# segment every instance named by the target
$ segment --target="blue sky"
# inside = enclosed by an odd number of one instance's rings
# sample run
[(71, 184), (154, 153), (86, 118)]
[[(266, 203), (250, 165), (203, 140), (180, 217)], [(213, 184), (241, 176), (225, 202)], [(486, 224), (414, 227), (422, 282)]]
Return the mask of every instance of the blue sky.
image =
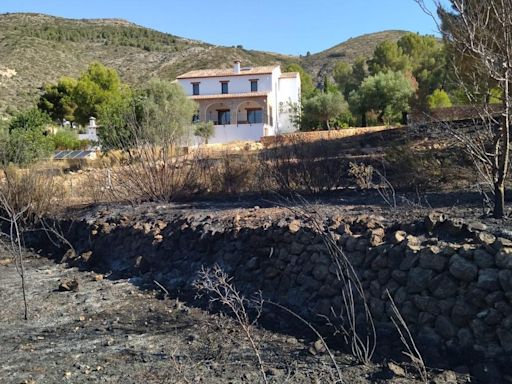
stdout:
[(244, 0), (86, 0), (0, 0), (0, 13), (13, 12), (36, 12), (71, 18), (122, 18), (157, 30), (221, 45), (242, 45), (246, 48), (292, 54), (305, 54), (308, 50), (312, 53), (323, 50), (357, 35), (390, 29), (399, 29), (428, 34), (435, 34), (436, 28), (434, 21), (428, 16), (424, 14), (414, 0), (254, 0), (250, 1)]

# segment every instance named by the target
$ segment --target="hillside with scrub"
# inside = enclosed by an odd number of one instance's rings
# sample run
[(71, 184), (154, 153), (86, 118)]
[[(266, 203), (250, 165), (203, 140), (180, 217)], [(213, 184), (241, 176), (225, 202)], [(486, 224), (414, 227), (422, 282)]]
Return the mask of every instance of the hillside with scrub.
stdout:
[(330, 75), (334, 68), (336, 62), (341, 61), (352, 65), (358, 59), (362, 57), (367, 58), (371, 57), (376, 47), (381, 43), (385, 41), (398, 41), (408, 31), (395, 31), (391, 30), (367, 34), (350, 38), (346, 41), (320, 52), (307, 55), (302, 58), (302, 64), (306, 70), (320, 80), (325, 75)]
[(352, 64), (359, 56), (370, 57), (377, 44), (385, 40), (396, 40), (406, 32), (394, 31), (382, 32), (353, 38), (346, 42), (322, 52), (302, 57), (245, 49), (241, 46), (227, 47), (214, 45), (148, 29), (121, 19), (74, 20), (40, 14), (0, 14), (0, 114), (11, 114), (27, 107), (37, 99), (39, 87), (48, 82), (54, 82), (63, 76), (76, 77), (94, 61), (98, 61), (117, 70), (124, 81), (136, 86), (152, 76), (171, 80), (177, 76), (190, 70), (231, 66), (234, 60), (239, 60), (245, 65), (265, 65), (277, 63), (284, 65), (295, 63), (303, 65), (315, 80), (320, 79), (331, 70), (339, 59)]
[(136, 25), (122, 20), (105, 19), (97, 20), (73, 20), (39, 14), (2, 14), (0, 20), (0, 113), (10, 112), (25, 108), (36, 100), (38, 95), (38, 88), (47, 82), (53, 82), (64, 76), (78, 76), (92, 61), (99, 61), (118, 70), (124, 80), (132, 84), (139, 84), (150, 77), (158, 77), (171, 80), (180, 74), (194, 69), (229, 66), (237, 59), (248, 65), (262, 65), (270, 63), (292, 61), (291, 57), (283, 55), (213, 45), (163, 33)]

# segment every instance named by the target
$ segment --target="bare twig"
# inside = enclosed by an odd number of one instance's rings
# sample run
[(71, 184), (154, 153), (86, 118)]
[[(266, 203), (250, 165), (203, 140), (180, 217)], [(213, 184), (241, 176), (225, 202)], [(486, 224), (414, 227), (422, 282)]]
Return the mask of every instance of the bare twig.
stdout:
[(192, 381), (187, 377), (187, 373), (188, 369), (177, 359), (176, 354), (178, 350), (178, 348), (176, 348), (171, 355), (170, 360), (174, 369), (178, 374), (181, 378), (185, 384), (192, 384)]
[(155, 280), (152, 281), (168, 296), (170, 296), (170, 294), (168, 290), (161, 284), (157, 281)]
[[(335, 328), (336, 332), (342, 334), (346, 341), (350, 346), (353, 354), (362, 364), (370, 364), (376, 345), (376, 332), (373, 317), (370, 311), (362, 284), (352, 264), (343, 251), (330, 231), (325, 227), (317, 209), (301, 196), (297, 194), (293, 198), (293, 202), (286, 198), (284, 206), (291, 210), (297, 217), (301, 217), (312, 223), (313, 228), (320, 236), (336, 268), (336, 277), (341, 284), (340, 295), (344, 304), (339, 313), (334, 314), (339, 324)], [(361, 308), (364, 319), (365, 325), (359, 323), (357, 314)]]
[(316, 335), (323, 345), (327, 352), (332, 362), (337, 374), (338, 378), (337, 383), (341, 384), (344, 382), (342, 375), (341, 370), (335, 359), (334, 355), (327, 344), (324, 338), (313, 325), (298, 314), (290, 309), (278, 303), (268, 300), (264, 302), (274, 306), (286, 312), (302, 322), (304, 324)]
[(390, 301), (393, 314), (391, 319), (400, 336), (400, 339), (406, 350), (402, 353), (409, 358), (419, 373), (421, 379), (425, 384), (428, 383), (428, 373), (422, 357), (415, 343), (408, 326), (400, 313), (388, 289), (386, 293)]
[(21, 284), (24, 308), (24, 319), (28, 321), (28, 302), (26, 286), (26, 277), (24, 251), (21, 225), (20, 220), (29, 207), (25, 207), (18, 211), (16, 211), (9, 202), (4, 193), (0, 191), (0, 212), (4, 211), (5, 215), (0, 216), (0, 221), (7, 223), (9, 230), (7, 236), (10, 243), (10, 248), (14, 262), (15, 262), (16, 269), (21, 279)]
[[(202, 268), (199, 274), (199, 278), (195, 281), (194, 286), (200, 293), (205, 292), (211, 295), (210, 302), (217, 302), (230, 309), (236, 320), (243, 330), (257, 359), (262, 379), (267, 384), (269, 383), (265, 370), (264, 363), (252, 329), (260, 317), (263, 306), (263, 301), (261, 293), (252, 298), (248, 299), (242, 295), (240, 293), (231, 282), (229, 277), (217, 264), (212, 268)], [(253, 321), (251, 317), (249, 311), (251, 309), (255, 312)]]

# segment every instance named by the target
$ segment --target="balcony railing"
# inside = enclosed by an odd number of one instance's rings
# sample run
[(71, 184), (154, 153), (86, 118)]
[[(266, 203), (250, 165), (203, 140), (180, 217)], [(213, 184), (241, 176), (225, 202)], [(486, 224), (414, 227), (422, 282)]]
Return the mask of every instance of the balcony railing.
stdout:
[[(239, 120), (237, 123), (237, 125), (254, 125), (263, 124), (267, 124), (267, 123), (262, 121), (258, 122), (252, 122), (252, 123), (246, 120)], [(223, 122), (212, 120), (210, 121), (213, 121), (214, 125), (229, 125), (233, 124), (229, 121), (230, 122)]]

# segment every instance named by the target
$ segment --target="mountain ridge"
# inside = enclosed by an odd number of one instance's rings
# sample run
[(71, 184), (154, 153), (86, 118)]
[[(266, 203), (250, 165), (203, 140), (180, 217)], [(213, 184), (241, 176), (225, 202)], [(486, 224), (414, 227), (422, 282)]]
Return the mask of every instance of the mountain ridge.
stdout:
[(385, 31), (353, 38), (328, 49), (309, 56), (296, 56), (264, 51), (245, 49), (240, 46), (234, 47), (220, 46), (167, 33), (144, 27), (123, 19), (112, 18), (94, 19), (72, 19), (37, 13), (0, 13), (0, 115), (10, 114), (34, 104), (40, 92), (39, 88), (46, 82), (55, 82), (62, 76), (77, 77), (92, 61), (99, 61), (118, 70), (123, 80), (132, 85), (139, 84), (152, 76), (172, 80), (178, 75), (194, 69), (219, 68), (229, 68), (234, 60), (240, 60), (245, 65), (261, 65), (298, 63), (316, 78), (324, 75), (340, 60), (350, 61), (355, 59), (354, 50), (361, 56), (369, 57), (377, 44), (387, 36), (396, 40), (403, 31)]

